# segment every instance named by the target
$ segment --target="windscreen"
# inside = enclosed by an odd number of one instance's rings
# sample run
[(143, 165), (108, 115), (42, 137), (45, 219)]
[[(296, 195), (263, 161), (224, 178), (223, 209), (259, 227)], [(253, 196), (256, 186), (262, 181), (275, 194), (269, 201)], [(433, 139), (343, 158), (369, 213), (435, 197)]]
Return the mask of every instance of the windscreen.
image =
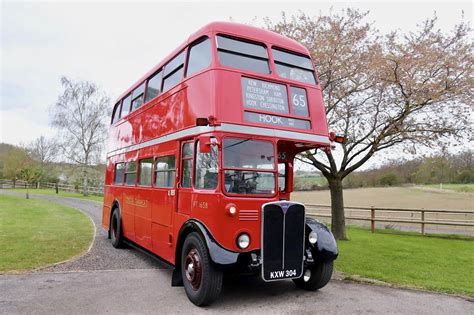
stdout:
[(275, 194), (275, 166), (274, 147), (271, 142), (246, 139), (226, 138), (223, 143), (224, 161), (224, 188), (226, 192), (237, 194), (249, 194), (253, 195), (257, 194), (270, 195)]

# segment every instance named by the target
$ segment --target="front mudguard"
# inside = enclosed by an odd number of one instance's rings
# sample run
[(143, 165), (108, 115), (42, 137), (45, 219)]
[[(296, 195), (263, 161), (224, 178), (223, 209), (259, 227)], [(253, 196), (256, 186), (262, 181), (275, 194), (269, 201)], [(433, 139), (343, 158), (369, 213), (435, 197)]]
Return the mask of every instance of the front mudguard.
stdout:
[(209, 253), (211, 259), (214, 264), (219, 267), (222, 268), (233, 266), (237, 263), (240, 253), (230, 251), (222, 247), (214, 238), (205, 226), (200, 222), (196, 220), (189, 220), (181, 227), (178, 238), (178, 244), (175, 259), (175, 266), (172, 277), (172, 286), (182, 286), (182, 281), (180, 264), (181, 256), (181, 249), (185, 239), (188, 234), (196, 231), (206, 243)]
[[(305, 239), (306, 243), (306, 248), (311, 250), (312, 255), (315, 262), (321, 261), (325, 262), (332, 261), (336, 259), (338, 255), (338, 249), (336, 241), (331, 231), (322, 223), (316, 219), (307, 217), (306, 220), (306, 235)], [(317, 242), (315, 245), (311, 245), (308, 240), (309, 233), (313, 231), (317, 233)]]

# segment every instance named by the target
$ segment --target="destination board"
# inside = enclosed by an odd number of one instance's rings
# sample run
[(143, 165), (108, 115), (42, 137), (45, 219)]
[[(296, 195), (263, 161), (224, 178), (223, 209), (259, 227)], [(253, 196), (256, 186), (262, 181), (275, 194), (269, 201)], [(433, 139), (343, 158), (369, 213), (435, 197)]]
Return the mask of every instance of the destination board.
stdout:
[(302, 129), (311, 129), (310, 122), (305, 120), (283, 117), (272, 115), (261, 113), (245, 112), (244, 114), (244, 116), (246, 121), (261, 123), (279, 126), (295, 128)]
[(289, 113), (288, 104), (288, 99), (286, 86), (281, 84), (272, 83), (265, 81), (242, 77), (241, 77), (243, 101), (244, 107), (248, 109), (269, 111), (277, 113)]

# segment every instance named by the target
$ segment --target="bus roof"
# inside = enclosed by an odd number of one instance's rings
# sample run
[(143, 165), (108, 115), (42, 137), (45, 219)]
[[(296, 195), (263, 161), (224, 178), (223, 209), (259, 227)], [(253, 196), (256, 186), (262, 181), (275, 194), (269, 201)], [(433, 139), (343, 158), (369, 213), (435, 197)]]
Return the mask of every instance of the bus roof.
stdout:
[(290, 50), (301, 54), (308, 55), (308, 51), (306, 47), (296, 41), (271, 31), (243, 24), (232, 22), (213, 22), (204, 26), (193, 34), (184, 42), (175, 49), (169, 54), (159, 63), (149, 71), (122, 94), (117, 99), (114, 104), (130, 93), (145, 80), (157, 71), (188, 45), (197, 39), (207, 34), (220, 32), (238, 37), (243, 37), (254, 40), (258, 42), (266, 42), (276, 46)]

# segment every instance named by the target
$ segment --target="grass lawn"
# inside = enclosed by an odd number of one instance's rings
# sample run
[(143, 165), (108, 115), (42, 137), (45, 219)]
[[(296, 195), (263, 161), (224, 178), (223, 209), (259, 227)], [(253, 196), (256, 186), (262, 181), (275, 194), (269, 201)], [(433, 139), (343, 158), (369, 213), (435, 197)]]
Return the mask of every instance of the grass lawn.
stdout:
[(435, 189), (450, 190), (458, 192), (474, 192), (474, 184), (442, 184), (440, 187), (440, 184), (433, 184), (429, 185), (425, 185), (424, 187), (434, 188)]
[(425, 289), (442, 292), (474, 296), (474, 240), (465, 240), (422, 236), (409, 233), (382, 231), (373, 234), (368, 230), (361, 228), (349, 227), (347, 231), (350, 241), (338, 241), (340, 254), (336, 262), (336, 269), (343, 272), (347, 275), (357, 275), (367, 278), (380, 280), (398, 285)]
[[(71, 197), (84, 199), (88, 200), (92, 200), (96, 201), (103, 202), (103, 196), (99, 196), (95, 195), (84, 196), (80, 193), (61, 191), (60, 190), (58, 194), (57, 195), (54, 189), (50, 189), (43, 188), (39, 189), (29, 189), (30, 194), (54, 195), (64, 197)], [(13, 189), (8, 189), (12, 191), (22, 192), (26, 193), (26, 189), (22, 188), (17, 188)]]
[(0, 273), (24, 271), (66, 260), (87, 250), (92, 240), (94, 231), (93, 225), (86, 215), (74, 209), (43, 200), (27, 199), (19, 197), (0, 194)]

